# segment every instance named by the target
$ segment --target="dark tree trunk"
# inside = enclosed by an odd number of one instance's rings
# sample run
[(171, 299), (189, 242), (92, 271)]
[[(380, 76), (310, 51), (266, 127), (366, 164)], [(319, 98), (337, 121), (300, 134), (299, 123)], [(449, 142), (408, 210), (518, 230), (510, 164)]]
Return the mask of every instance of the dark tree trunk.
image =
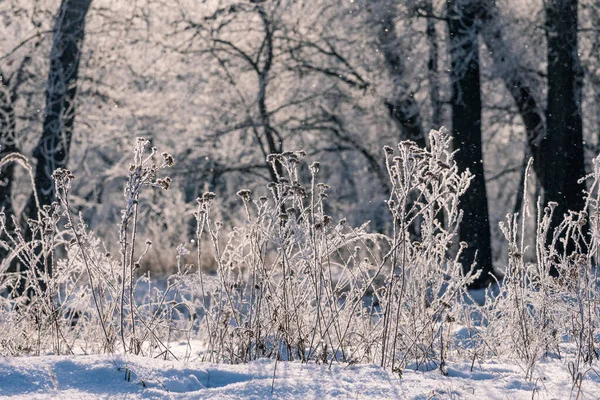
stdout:
[(440, 94), (440, 87), (438, 65), (438, 37), (433, 16), (434, 10), (432, 0), (427, 0), (424, 6), (424, 10), (427, 16), (426, 33), (429, 47), (428, 68), (428, 77), (429, 89), (432, 112), (432, 128), (438, 130), (442, 125), (442, 104)]
[[(595, 129), (596, 139), (595, 153), (600, 153), (600, 70), (592, 68), (589, 68), (586, 72), (586, 74), (589, 78), (593, 88), (596, 119)], [(597, 0), (589, 10), (591, 17), (592, 26), (600, 27), (600, 0)], [(600, 35), (596, 34), (594, 38), (590, 53), (594, 55), (593, 62), (596, 65), (600, 64)]]
[[(267, 88), (270, 78), (270, 74), (273, 63), (273, 39), (274, 27), (272, 22), (265, 11), (262, 7), (258, 7), (257, 11), (263, 23), (264, 31), (264, 36), (262, 48), (264, 53), (258, 55), (264, 57), (262, 68), (256, 62), (255, 67), (258, 73), (258, 89), (257, 102), (259, 110), (260, 119), (263, 129), (264, 136), (266, 140), (267, 148), (269, 153), (281, 153), (283, 150), (283, 143), (282, 138), (278, 131), (272, 126), (269, 112), (267, 108), (266, 98), (267, 94)], [(274, 171), (269, 165), (269, 171), (272, 181), (276, 182), (278, 176), (282, 178), (283, 170), (281, 163), (276, 163)], [(265, 156), (267, 155), (262, 142), (261, 147)]]
[(468, 190), (461, 199), (462, 208), (464, 215), (459, 231), (459, 240), (469, 245), (462, 254), (461, 261), (465, 272), (469, 271), (473, 262), (477, 263), (476, 269), (482, 271), (480, 277), (473, 283), (472, 287), (481, 287), (489, 283), (493, 272), (491, 248), (491, 236), (489, 223), (487, 197), (484, 174), (481, 129), (481, 113), (480, 72), (477, 28), (475, 22), (475, 11), (471, 0), (447, 0), (450, 56), (451, 60), (451, 77), (453, 94), (452, 101), (452, 129), (455, 145), (459, 150), (455, 157), (458, 166), (461, 171), (469, 169), (474, 177)]
[[(25, 71), (27, 66), (31, 62), (31, 57), (25, 57), (21, 62), (18, 68), (8, 77), (0, 70), (0, 160), (12, 153), (18, 153), (16, 116), (14, 105), (18, 98), (19, 88), (27, 78)], [(4, 212), (5, 218), (5, 232), (0, 232), (0, 240), (6, 240), (9, 238), (3, 237), (3, 233), (13, 234), (15, 226), (13, 217), (17, 217), (15, 214), (15, 208), (13, 202), (13, 197), (14, 173), (16, 165), (13, 161), (9, 161), (0, 167), (0, 211)], [(6, 248), (0, 247), (0, 262), (8, 256), (9, 252)], [(14, 265), (6, 272), (14, 272), (16, 266)]]
[[(406, 56), (403, 52), (395, 25), (397, 9), (397, 1), (380, 1), (373, 3), (372, 8), (373, 13), (372, 18), (378, 29), (377, 33), (379, 42), (384, 58), (385, 65), (392, 82), (392, 93), (384, 102), (392, 119), (400, 131), (400, 140), (411, 140), (422, 148), (427, 147), (419, 105), (416, 101), (407, 81), (405, 66), (403, 61)], [(419, 231), (420, 223), (417, 219), (408, 229), (411, 240), (420, 240), (421, 236)], [(408, 204), (408, 208), (414, 203), (414, 199), (410, 198)]]
[[(51, 204), (55, 198), (55, 189), (51, 174), (58, 168), (66, 168), (68, 160), (75, 119), (76, 109), (75, 98), (77, 90), (77, 80), (81, 53), (80, 49), (84, 39), (85, 19), (92, 0), (62, 0), (53, 32), (53, 40), (50, 56), (50, 67), (46, 91), (46, 104), (42, 135), (33, 152), (33, 157), (36, 161), (35, 172), (35, 189), (38, 196), (40, 207)], [(24, 212), (24, 217), (36, 220), (39, 218), (41, 210), (38, 209), (35, 198), (32, 193), (27, 203)], [(27, 292), (30, 298), (33, 294), (23, 277), (18, 284), (17, 292), (21, 294)], [(32, 233), (25, 219), (23, 225), (24, 239), (29, 242), (33, 240)], [(44, 267), (40, 265), (30, 265), (25, 267), (34, 268), (37, 278)], [(39, 289), (46, 291), (46, 282), (42, 279), (38, 279)], [(51, 265), (47, 265), (46, 273), (51, 274)], [(19, 266), (10, 266), (14, 270), (18, 270)], [(33, 251), (41, 252), (39, 247)]]
[(419, 106), (406, 82), (405, 69), (402, 57), (404, 56), (399, 46), (399, 41), (395, 27), (396, 3), (392, 2), (381, 2), (373, 5), (374, 20), (378, 25), (378, 37), (387, 69), (393, 81), (393, 94), (385, 102), (391, 117), (402, 131), (401, 140), (409, 139), (417, 143), (420, 147), (424, 148), (426, 144), (422, 121)]
[(499, 11), (496, 6), (495, 0), (483, 0), (479, 6), (478, 17), (478, 27), (485, 44), (494, 63), (493, 71), (496, 76), (503, 80), (506, 88), (515, 102), (527, 133), (529, 155), (534, 156), (534, 169), (538, 178), (543, 183), (545, 178), (543, 164), (541, 158), (540, 145), (546, 132), (544, 116), (544, 110), (535, 97), (530, 84), (520, 71), (520, 63), (509, 43), (504, 39), (504, 29)]
[(478, 27), (485, 44), (493, 61), (493, 73), (503, 81), (506, 88), (513, 99), (523, 122), (527, 135), (527, 139), (515, 202), (513, 209), (513, 213), (520, 213), (523, 205), (526, 168), (530, 157), (534, 156), (533, 168), (540, 184), (544, 187), (546, 178), (543, 159), (543, 154), (540, 147), (546, 131), (544, 110), (535, 97), (530, 83), (520, 70), (520, 62), (510, 44), (505, 40), (504, 33), (505, 28), (502, 23), (502, 18), (494, 0), (481, 0), (478, 13)]
[[(583, 73), (579, 62), (577, 33), (578, 21), (577, 11), (578, 7), (577, 0), (547, 0), (545, 10), (546, 14), (548, 82), (547, 133), (542, 143), (544, 166), (548, 179), (544, 181), (545, 202), (558, 202), (551, 226), (556, 228), (568, 210), (582, 210), (584, 206), (583, 192), (586, 183), (577, 183), (585, 174), (583, 144), (583, 134), (581, 108)], [(557, 275), (557, 271), (553, 270), (550, 274)]]
[[(81, 54), (80, 48), (83, 42), (85, 29), (85, 18), (92, 0), (63, 0), (60, 7), (54, 30), (54, 36), (50, 56), (50, 67), (46, 91), (46, 104), (42, 135), (34, 150), (33, 155), (37, 162), (35, 170), (35, 178), (36, 188), (41, 206), (51, 204), (55, 196), (55, 190), (52, 178), (53, 171), (67, 166), (76, 113), (75, 98), (76, 94), (79, 65)], [(33, 196), (29, 199), (26, 209), (26, 214), (29, 218), (37, 219), (38, 211)]]
[[(19, 152), (16, 135), (17, 131), (16, 116), (14, 106), (18, 98), (19, 87), (27, 80), (26, 68), (30, 63), (32, 59), (28, 56), (23, 58), (18, 68), (7, 77), (4, 72), (0, 70), (0, 160), (10, 153), (15, 153)], [(6, 217), (7, 226), (9, 231), (13, 229), (12, 218), (14, 215), (14, 206), (12, 202), (12, 189), (15, 166), (14, 162), (9, 162), (0, 169), (0, 210), (4, 210)]]
[[(7, 78), (0, 71), (0, 160), (9, 154), (18, 151), (16, 144), (16, 122), (14, 108), (13, 106), (15, 97), (14, 93), (9, 86)], [(4, 211), (8, 228), (11, 229), (14, 210), (12, 202), (12, 182), (14, 171), (14, 162), (3, 166), (0, 172), (0, 211)]]

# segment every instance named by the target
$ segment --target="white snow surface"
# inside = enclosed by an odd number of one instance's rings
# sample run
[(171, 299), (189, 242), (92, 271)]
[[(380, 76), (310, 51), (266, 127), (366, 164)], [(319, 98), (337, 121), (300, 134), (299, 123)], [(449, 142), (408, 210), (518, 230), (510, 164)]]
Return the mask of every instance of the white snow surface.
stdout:
[[(475, 363), (471, 372), (471, 361), (453, 362), (448, 363), (448, 376), (443, 376), (437, 371), (422, 372), (405, 368), (401, 377), (376, 365), (323, 365), (280, 362), (265, 359), (238, 365), (215, 364), (195, 360), (183, 361), (154, 359), (140, 356), (100, 355), (50, 356), (0, 358), (0, 398), (29, 399), (165, 398), (182, 399), (326, 399), (333, 398), (356, 399), (600, 399), (600, 377), (592, 370), (587, 371), (580, 386), (572, 386), (568, 364), (556, 359), (538, 362), (533, 380), (527, 380), (523, 371), (517, 364), (507, 360)], [(127, 370), (131, 371), (131, 380), (125, 380)]]

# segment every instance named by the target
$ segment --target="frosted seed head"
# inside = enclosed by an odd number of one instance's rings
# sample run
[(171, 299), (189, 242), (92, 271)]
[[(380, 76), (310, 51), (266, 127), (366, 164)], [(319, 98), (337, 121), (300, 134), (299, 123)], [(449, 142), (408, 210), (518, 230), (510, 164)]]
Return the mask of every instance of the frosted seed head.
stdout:
[(202, 197), (202, 198), (205, 202), (207, 201), (211, 201), (216, 198), (216, 194), (213, 192), (205, 192)]
[(250, 201), (251, 199), (251, 191), (248, 189), (243, 189), (239, 191), (238, 190), (237, 195), (238, 197), (242, 198), (243, 201)]
[(166, 177), (163, 179), (157, 179), (156, 183), (160, 188), (164, 190), (168, 190), (172, 182), (171, 178), (170, 177)]
[(172, 155), (166, 152), (163, 152), (162, 155), (164, 161), (164, 165), (168, 167), (171, 167), (174, 163), (174, 159)]
[(301, 185), (298, 183), (296, 181), (292, 187), (292, 191), (293, 190), (295, 194), (301, 197), (306, 197), (307, 193), (306, 189)]
[(310, 165), (310, 169), (313, 174), (315, 174), (319, 172), (320, 168), (320, 163), (316, 161)]
[(294, 152), (287, 157), (287, 161), (292, 164), (298, 164), (300, 163), (300, 159)]

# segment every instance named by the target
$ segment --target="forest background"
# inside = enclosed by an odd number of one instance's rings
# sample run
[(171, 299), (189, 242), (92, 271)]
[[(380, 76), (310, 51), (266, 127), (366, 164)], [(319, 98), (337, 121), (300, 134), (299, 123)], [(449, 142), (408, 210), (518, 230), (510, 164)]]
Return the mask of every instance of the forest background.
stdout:
[[(55, 168), (68, 167), (74, 175), (71, 204), (106, 243), (116, 243), (129, 148), (135, 137), (143, 136), (159, 149), (168, 149), (177, 161), (169, 173), (172, 181), (169, 195), (149, 191), (140, 203), (140, 217), (145, 221), (140, 234), (154, 242), (144, 267), (166, 272), (175, 264), (178, 243), (189, 243), (194, 234), (195, 199), (208, 190), (218, 194), (213, 210), (228, 227), (240, 222), (231, 210), (239, 208), (238, 190), (245, 187), (261, 194), (276, 176), (266, 159), (269, 154), (304, 149), (309, 160), (320, 160), (320, 178), (331, 186), (327, 211), (336, 221), (345, 216), (354, 227), (370, 220), (370, 231), (390, 231), (387, 202), (391, 190), (383, 159), (383, 146), (409, 139), (426, 148), (429, 130), (445, 126), (453, 133), (458, 168), (474, 173), (471, 186), (460, 202), (464, 212), (459, 238), (470, 246), (462, 255), (465, 266), (474, 260), (485, 271), (507, 264), (506, 242), (498, 225), (508, 213), (521, 211), (527, 161), (533, 156), (534, 179), (526, 196), (560, 203), (555, 214), (556, 225), (568, 209), (581, 210), (584, 183), (578, 182), (600, 150), (600, 2), (596, 0), (370, 0), (131, 1), (103, 0), (7, 0), (0, 2), (0, 158), (17, 151), (35, 164), (35, 182), (41, 206), (52, 203), (55, 192), (51, 175)], [(37, 213), (27, 172), (16, 163), (3, 164), (0, 186), (0, 208), (25, 220)], [(300, 172), (310, 177), (307, 165)]]

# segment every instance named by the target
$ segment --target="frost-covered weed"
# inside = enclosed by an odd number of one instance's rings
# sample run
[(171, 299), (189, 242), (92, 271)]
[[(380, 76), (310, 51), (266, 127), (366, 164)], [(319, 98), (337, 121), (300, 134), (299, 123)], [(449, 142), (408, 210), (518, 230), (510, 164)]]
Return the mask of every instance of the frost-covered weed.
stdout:
[[(464, 245), (460, 244), (459, 253), (452, 257), (451, 248), (457, 237), (457, 232), (462, 216), (459, 206), (459, 198), (467, 190), (471, 177), (468, 171), (459, 173), (450, 150), (450, 137), (443, 128), (439, 131), (430, 132), (430, 150), (422, 149), (410, 141), (401, 142), (396, 150), (385, 147), (386, 163), (393, 190), (388, 204), (393, 218), (393, 233), (390, 240), (389, 267), (384, 287), (375, 289), (382, 307), (381, 366), (403, 367), (410, 361), (415, 361), (418, 367), (438, 367), (444, 373), (449, 331), (455, 319), (458, 305), (457, 301), (466, 287), (476, 276), (463, 276), (458, 257)], [(411, 236), (411, 225), (415, 229), (421, 234), (416, 241)]]
[[(575, 382), (584, 364), (590, 365), (598, 358), (597, 341), (600, 312), (598, 300), (599, 290), (596, 264), (600, 234), (598, 219), (599, 211), (600, 158), (594, 159), (594, 172), (587, 177), (593, 181), (586, 195), (586, 210), (570, 211), (568, 215), (560, 216), (554, 215), (556, 204), (552, 203), (545, 206), (538, 199), (536, 219), (535, 246), (532, 250), (524, 245), (527, 233), (525, 220), (530, 214), (530, 204), (525, 200), (520, 224), (518, 215), (507, 215), (506, 222), (501, 224), (501, 228), (508, 242), (508, 264), (498, 293), (488, 296), (485, 306), (479, 308), (482, 316), (479, 336), (493, 354), (511, 356), (519, 360), (527, 377), (532, 378), (536, 364), (541, 358), (550, 356), (566, 359)], [(550, 230), (552, 218), (560, 218), (561, 222), (554, 230)], [(535, 260), (531, 263), (524, 262), (530, 255)]]
[[(41, 209), (39, 219), (27, 221), (26, 228), (11, 229), (6, 215), (0, 214), (1, 245), (8, 256), (0, 263), (0, 330), (0, 355), (120, 352), (172, 358), (169, 346), (175, 340), (204, 342), (202, 356), (206, 361), (240, 363), (265, 357), (305, 362), (377, 363), (400, 374), (404, 368), (438, 369), (445, 374), (450, 359), (467, 355), (473, 362), (497, 355), (517, 358), (527, 377), (533, 378), (536, 364), (543, 357), (565, 357), (575, 385), (599, 354), (596, 349), (599, 325), (598, 288), (595, 263), (600, 255), (600, 160), (596, 158), (585, 209), (567, 214), (557, 229), (550, 230), (554, 207), (537, 202), (536, 233), (525, 231), (531, 205), (525, 200), (521, 219), (511, 214), (502, 226), (510, 250), (504, 279), (493, 294), (490, 290), (484, 305), (478, 305), (466, 289), (477, 274), (464, 275), (458, 259), (465, 245), (456, 242), (461, 219), (460, 197), (469, 188), (470, 173), (457, 171), (446, 130), (431, 131), (429, 149), (423, 149), (408, 141), (384, 149), (384, 158), (392, 189), (387, 203), (393, 229), (389, 235), (369, 233), (367, 223), (357, 228), (328, 216), (328, 194), (334, 189), (319, 180), (319, 162), (306, 163), (304, 151), (270, 154), (267, 159), (277, 178), (260, 194), (244, 189), (237, 191), (244, 223), (229, 228), (214, 218), (215, 193), (206, 192), (196, 201), (194, 256), (182, 245), (174, 249), (177, 264), (172, 274), (160, 282), (139, 269), (154, 243), (138, 239), (138, 227), (146, 221), (140, 213), (143, 190), (154, 188), (168, 189), (172, 181), (157, 176), (175, 161), (165, 152), (157, 164), (155, 150), (146, 153), (147, 141), (138, 140), (125, 191), (126, 202), (119, 228), (120, 255), (109, 254), (68, 202), (73, 175), (64, 169), (54, 172), (58, 202)], [(525, 247), (525, 235), (536, 235), (535, 248)], [(191, 225), (182, 222), (183, 238)], [(536, 262), (525, 263), (531, 253)]]
[[(32, 353), (37, 354), (50, 351), (56, 354), (114, 352), (119, 338), (124, 352), (137, 354), (168, 350), (167, 343), (171, 332), (173, 315), (166, 300), (169, 293), (180, 279), (170, 279), (166, 288), (157, 291), (154, 283), (147, 289), (141, 301), (134, 294), (137, 286), (148, 281), (147, 277), (138, 277), (135, 271), (151, 245), (148, 241), (140, 255), (135, 251), (136, 245), (137, 210), (140, 192), (147, 185), (167, 190), (171, 179), (156, 177), (159, 171), (173, 164), (173, 157), (163, 152), (161, 164), (154, 163), (154, 148), (148, 156), (144, 154), (147, 142), (140, 138), (136, 144), (134, 158), (125, 192), (127, 200), (120, 227), (121, 258), (117, 259), (103, 249), (100, 241), (87, 228), (82, 218), (73, 214), (69, 194), (73, 177), (70, 171), (59, 169), (53, 175), (58, 201), (41, 209), (37, 220), (29, 220), (24, 228), (19, 228), (18, 220), (14, 222), (15, 229), (9, 229), (4, 215), (0, 216), (0, 230), (3, 240), (0, 244), (8, 255), (0, 265), (0, 288), (4, 294), (0, 299), (0, 326), (5, 333), (0, 342), (0, 353), (14, 355)], [(186, 272), (182, 268), (178, 273), (179, 278)]]
[[(302, 183), (299, 168), (305, 155), (301, 152), (288, 152), (266, 158), (275, 171), (283, 171), (276, 182), (268, 183), (268, 196), (258, 196), (245, 189), (238, 192), (247, 222), (225, 235), (220, 224), (211, 219), (210, 209), (213, 193), (199, 199), (197, 244), (205, 244), (207, 236), (211, 245), (198, 248), (198, 260), (207, 251), (212, 252), (218, 266), (216, 276), (207, 275), (200, 267), (196, 280), (197, 290), (203, 296), (195, 304), (202, 316), (199, 329), (207, 338), (206, 360), (243, 362), (262, 357), (274, 357), (292, 360), (327, 362), (374, 362), (399, 371), (411, 362), (428, 368), (439, 367), (443, 370), (450, 339), (449, 334), (461, 293), (473, 277), (463, 277), (456, 256), (450, 253), (460, 220), (459, 197), (468, 187), (470, 175), (457, 171), (446, 130), (431, 133), (431, 150), (420, 149), (413, 142), (401, 142), (396, 149), (385, 147), (385, 158), (393, 190), (388, 203), (394, 228), (392, 236), (369, 234), (364, 226), (357, 229), (348, 226), (344, 221), (335, 221), (325, 213), (329, 186), (318, 181), (319, 163), (309, 165), (310, 183)], [(415, 239), (413, 231), (420, 231), (420, 239)]]

